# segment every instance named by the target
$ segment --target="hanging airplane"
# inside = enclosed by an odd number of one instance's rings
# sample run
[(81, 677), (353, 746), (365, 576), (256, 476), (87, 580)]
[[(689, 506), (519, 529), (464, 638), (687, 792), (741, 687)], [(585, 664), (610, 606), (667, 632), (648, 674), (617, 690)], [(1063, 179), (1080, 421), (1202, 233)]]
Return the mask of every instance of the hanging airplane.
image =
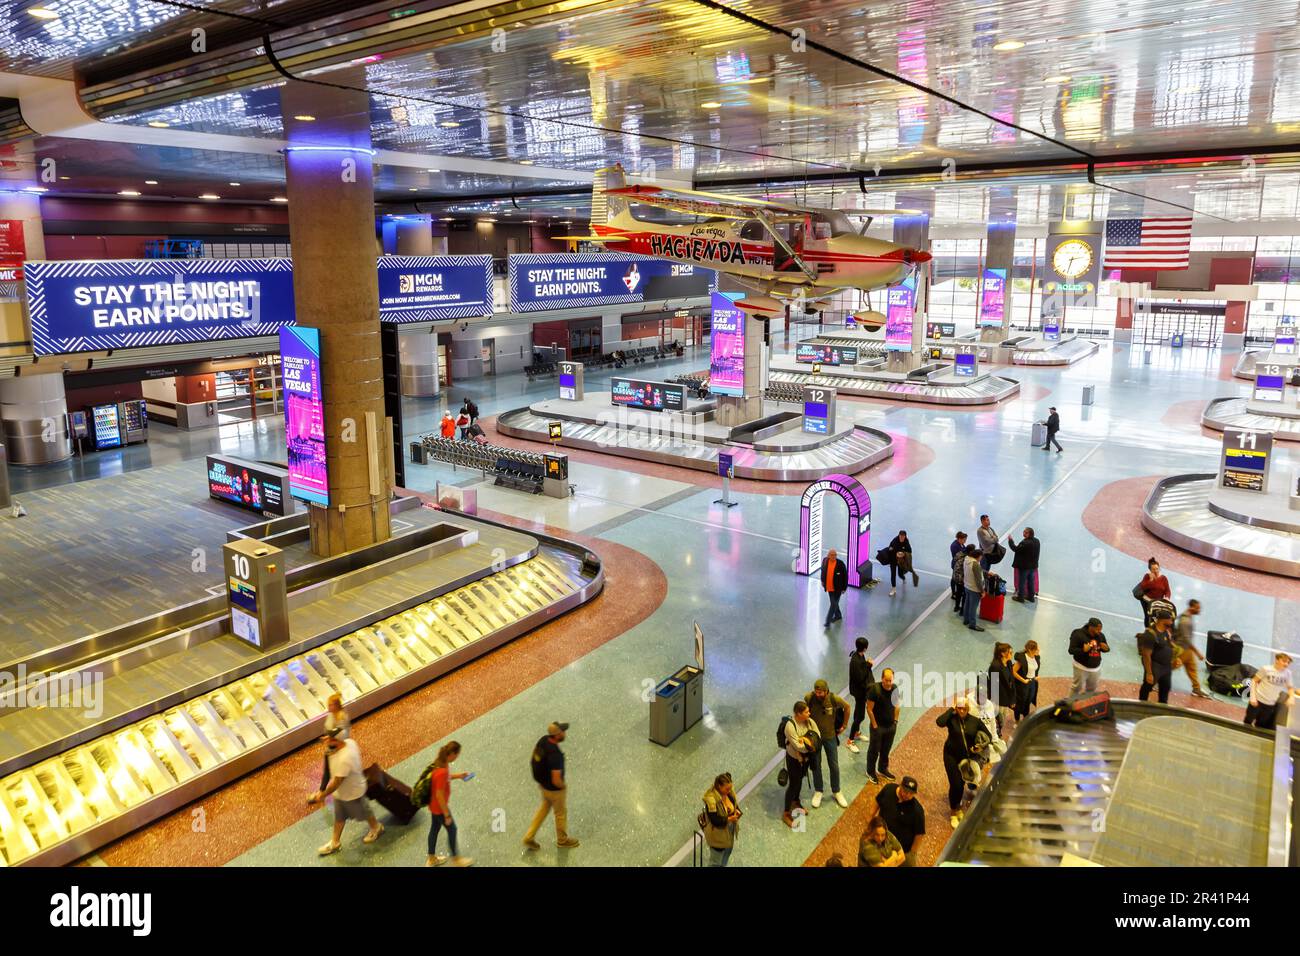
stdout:
[[(847, 289), (867, 291), (896, 285), (932, 257), (929, 253), (864, 235), (873, 215), (898, 214), (903, 210), (864, 210), (848, 212), (649, 184), (628, 184), (621, 164), (596, 171), (592, 195), (591, 234), (554, 238), (597, 243), (612, 251), (635, 253), (713, 269), (730, 277), (749, 292), (735, 305), (758, 315), (780, 314), (787, 305), (801, 301), (807, 311), (816, 311), (816, 303)], [(655, 207), (693, 218), (691, 223), (672, 225), (634, 217), (631, 206)], [(876, 311), (860, 311), (853, 316), (857, 323), (871, 329), (883, 325), (886, 316)], [(854, 228), (852, 215), (867, 217), (861, 228)]]

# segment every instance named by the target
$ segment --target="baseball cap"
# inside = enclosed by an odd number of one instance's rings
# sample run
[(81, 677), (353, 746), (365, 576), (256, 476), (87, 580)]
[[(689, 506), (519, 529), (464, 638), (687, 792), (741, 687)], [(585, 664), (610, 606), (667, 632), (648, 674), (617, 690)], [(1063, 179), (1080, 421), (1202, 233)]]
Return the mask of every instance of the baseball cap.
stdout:
[(818, 679), (814, 685), (814, 691), (829, 691), (829, 687), (828, 682), (824, 679)]
[(566, 722), (553, 722), (548, 725), (547, 731), (549, 735), (555, 735), (562, 732), (566, 732), (569, 728), (570, 724)]
[(916, 795), (918, 788), (917, 780), (911, 776), (904, 776), (901, 781), (900, 788), (911, 793)]

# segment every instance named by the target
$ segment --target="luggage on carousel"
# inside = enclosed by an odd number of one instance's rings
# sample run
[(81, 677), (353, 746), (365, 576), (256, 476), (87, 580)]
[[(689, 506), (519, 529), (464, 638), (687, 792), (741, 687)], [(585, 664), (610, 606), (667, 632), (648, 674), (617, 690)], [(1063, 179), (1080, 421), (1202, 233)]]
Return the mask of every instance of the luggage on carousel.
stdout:
[(1093, 693), (1074, 696), (1057, 701), (1053, 709), (1052, 717), (1063, 722), (1077, 724), (1106, 719), (1112, 716), (1109, 693), (1105, 691), (1098, 691)]
[(1247, 696), (1250, 682), (1256, 671), (1253, 666), (1238, 663), (1214, 668), (1210, 670), (1207, 679), (1207, 683), (1212, 691), (1226, 696), (1239, 698)]
[(1242, 658), (1243, 646), (1242, 638), (1236, 632), (1210, 631), (1207, 634), (1206, 660), (1207, 666), (1213, 668), (1239, 664)]
[(1046, 422), (1034, 422), (1032, 427), (1031, 440), (1032, 447), (1043, 447), (1047, 441), (1047, 427)]
[(979, 618), (994, 623), (1001, 623), (1004, 615), (1005, 593), (994, 595), (985, 593), (980, 598)]
[(364, 770), (367, 786), (366, 797), (378, 803), (400, 823), (405, 824), (410, 823), (419, 809), (411, 801), (411, 788), (385, 772), (378, 764), (372, 764)]

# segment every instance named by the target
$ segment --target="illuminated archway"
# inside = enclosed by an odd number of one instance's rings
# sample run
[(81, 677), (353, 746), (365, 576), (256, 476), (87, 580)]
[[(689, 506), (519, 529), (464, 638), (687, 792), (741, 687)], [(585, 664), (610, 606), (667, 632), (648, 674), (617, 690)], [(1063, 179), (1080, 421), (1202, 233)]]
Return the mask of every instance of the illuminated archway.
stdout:
[(871, 580), (870, 549), (871, 500), (868, 493), (861, 483), (848, 475), (831, 474), (811, 484), (802, 495), (800, 517), (800, 548), (795, 572), (806, 575), (816, 574), (822, 568), (823, 554), (823, 499), (828, 492), (838, 495), (848, 507), (849, 539), (844, 559), (848, 572), (848, 586), (859, 587)]

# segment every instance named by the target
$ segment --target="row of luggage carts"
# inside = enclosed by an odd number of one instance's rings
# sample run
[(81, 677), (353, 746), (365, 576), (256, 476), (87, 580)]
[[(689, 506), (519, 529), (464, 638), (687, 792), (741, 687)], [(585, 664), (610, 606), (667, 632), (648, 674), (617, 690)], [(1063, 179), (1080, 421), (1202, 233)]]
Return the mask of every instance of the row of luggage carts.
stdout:
[(545, 473), (544, 455), (509, 447), (447, 438), (430, 434), (421, 437), (421, 443), (427, 458), (457, 466), (480, 470), (486, 476), (495, 475), (495, 484), (535, 493), (542, 492)]

